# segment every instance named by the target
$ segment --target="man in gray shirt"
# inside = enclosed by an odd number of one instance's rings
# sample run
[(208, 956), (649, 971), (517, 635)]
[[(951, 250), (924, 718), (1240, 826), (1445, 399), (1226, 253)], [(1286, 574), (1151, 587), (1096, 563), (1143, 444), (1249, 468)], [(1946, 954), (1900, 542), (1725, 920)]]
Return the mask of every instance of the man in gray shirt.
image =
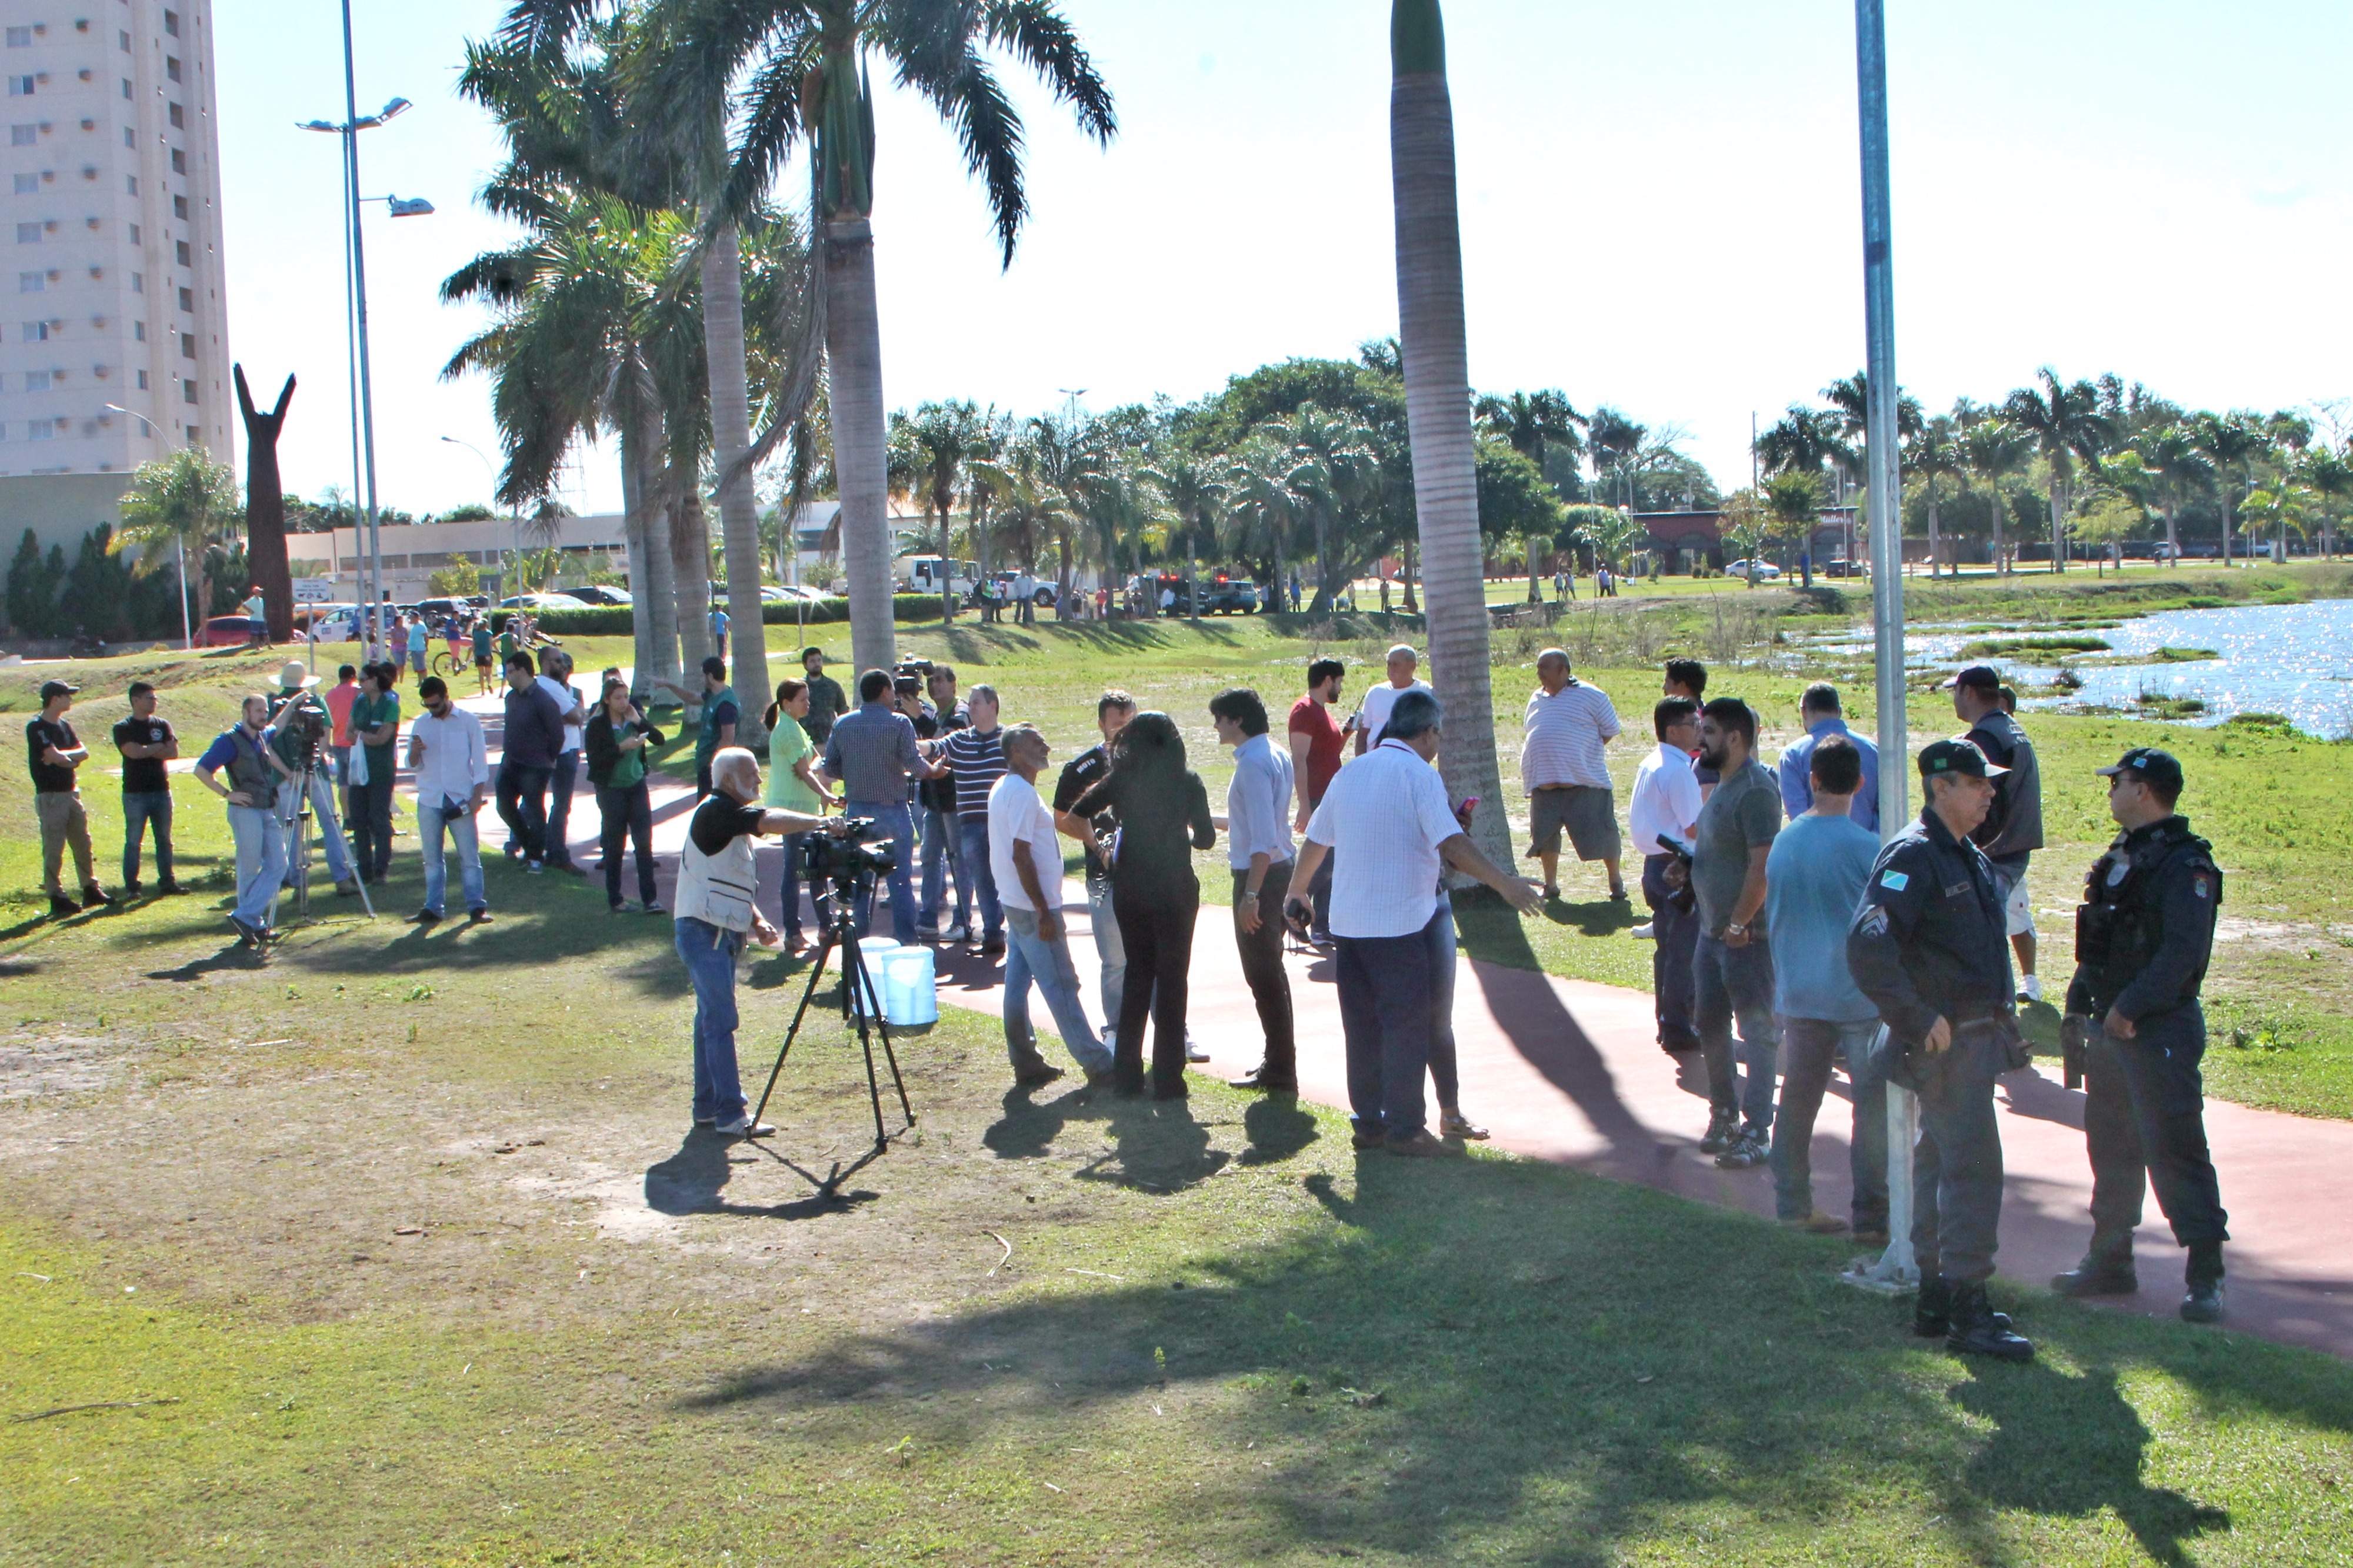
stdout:
[[(848, 816), (871, 818), (891, 837), (896, 853), (888, 883), (895, 940), (909, 946), (916, 942), (916, 906), (913, 880), (913, 837), (908, 801), (907, 779), (937, 777), (944, 771), (924, 759), (912, 721), (892, 707), (893, 682), (889, 671), (869, 670), (859, 680), (860, 709), (836, 721), (827, 738), (822, 772), (827, 778), (843, 784)], [(857, 934), (865, 936), (871, 921), (871, 905), (857, 910)]]
[[(1738, 1170), (1764, 1163), (1768, 1157), (1779, 1035), (1774, 1014), (1775, 974), (1764, 921), (1767, 858), (1783, 816), (1778, 785), (1772, 773), (1755, 761), (1756, 715), (1742, 700), (1719, 697), (1702, 710), (1700, 763), (1720, 776), (1697, 819), (1692, 879), (1700, 926), (1694, 952), (1695, 1018), (1708, 1079), (1712, 1117), (1699, 1149), (1719, 1155), (1718, 1165)], [(1745, 1084), (1736, 1073), (1730, 1039), (1736, 1020)]]

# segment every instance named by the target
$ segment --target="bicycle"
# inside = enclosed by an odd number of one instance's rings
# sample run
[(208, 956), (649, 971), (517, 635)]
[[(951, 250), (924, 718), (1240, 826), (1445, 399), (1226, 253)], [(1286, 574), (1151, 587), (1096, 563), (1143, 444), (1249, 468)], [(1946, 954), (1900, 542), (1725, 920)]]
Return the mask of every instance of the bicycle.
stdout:
[(470, 673), (474, 668), (470, 652), (461, 658), (453, 656), (445, 647), (433, 654), (428, 666), (431, 673), (447, 680), (454, 679), (463, 673)]

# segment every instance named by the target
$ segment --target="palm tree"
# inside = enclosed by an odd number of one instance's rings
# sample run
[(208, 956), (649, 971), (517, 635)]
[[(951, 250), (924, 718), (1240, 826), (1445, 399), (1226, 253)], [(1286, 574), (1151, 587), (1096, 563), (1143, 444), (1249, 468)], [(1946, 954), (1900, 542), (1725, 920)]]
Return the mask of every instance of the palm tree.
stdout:
[[(1453, 795), (1500, 799), (1500, 777), (1495, 752), (1473, 432), (1472, 426), (1453, 132), (1440, 0), (1393, 0), (1391, 27), (1393, 73), (1390, 121), (1399, 321), (1412, 467), (1434, 687), (1448, 717), (1441, 732), (1440, 767)], [(1475, 816), (1472, 836), (1496, 864), (1512, 864), (1508, 827), (1500, 809)]]
[(1189, 618), (1198, 621), (1200, 598), (1196, 564), (1203, 544), (1215, 545), (1220, 519), (1230, 492), (1230, 466), (1224, 461), (1198, 454), (1173, 450), (1166, 453), (1147, 470), (1147, 477), (1158, 486), (1178, 527), (1176, 535), (1185, 552), (1185, 575)]
[[(1560, 392), (1547, 390), (1532, 394), (1514, 392), (1507, 397), (1489, 396), (1479, 398), (1475, 410), (1484, 427), (1543, 469), (1548, 447), (1556, 446), (1581, 457), (1585, 443), (1577, 427), (1586, 420)], [(1541, 603), (1538, 539), (1532, 533), (1526, 542), (1530, 604)]]
[(1940, 554), (1940, 496), (1938, 485), (1941, 479), (1958, 479), (1965, 470), (1965, 458), (1956, 437), (1952, 417), (1941, 415), (1926, 422), (1915, 436), (1902, 464), (1903, 472), (1919, 477), (1926, 489), (1930, 568), (1932, 580), (1938, 575)]
[[(978, 406), (968, 401), (921, 404), (913, 416), (894, 415), (892, 420), (891, 470), (892, 493), (914, 495), (937, 530), (939, 552), (944, 562), (953, 561), (950, 520), (959, 495), (969, 496), (971, 486), (966, 465), (980, 453), (986, 431)], [(955, 601), (949, 574), (941, 584), (943, 622), (954, 621)]]
[[(1106, 143), (1117, 132), (1111, 97), (1067, 21), (1045, 0), (657, 0), (649, 8), (664, 41), (662, 66), (650, 78), (680, 108), (680, 119), (708, 124), (740, 76), (745, 82), (741, 143), (736, 150), (727, 200), (733, 205), (768, 187), (797, 142), (808, 142), (835, 477), (839, 489), (856, 662), (863, 668), (888, 666), (895, 654), (886, 492), (886, 428), (872, 234), (874, 122), (870, 56), (937, 108), (960, 142), (966, 169), (982, 179), (1008, 266), (1029, 208), (1023, 177), (1024, 129), (991, 60), (992, 50), (1009, 54), (1074, 110), (1083, 132)], [(555, 12), (582, 0), (522, 0), (527, 5)]]
[(120, 503), (121, 523), (107, 542), (110, 553), (135, 544), (140, 550), (132, 569), (142, 575), (161, 567), (166, 558), (165, 545), (174, 546), (180, 563), (194, 559), (195, 574), (195, 603), (202, 616), (210, 605), (210, 547), (226, 536), (230, 521), (242, 511), (234, 468), (214, 460), (204, 447), (190, 445), (139, 465)]
[(1978, 410), (1974, 418), (1963, 417), (1959, 445), (1961, 458), (1968, 473), (1982, 484), (1989, 500), (1992, 558), (1998, 576), (2010, 571), (2004, 525), (2007, 502), (2001, 482), (2022, 472), (2031, 458), (2031, 441), (1997, 414)]
[[(1818, 473), (1794, 468), (1775, 475), (1765, 486), (1764, 500), (1766, 510), (1773, 524), (1773, 537), (1798, 545), (1802, 562), (1810, 562), (1811, 537), (1820, 521), (1824, 497), (1823, 481)], [(1805, 570), (1805, 585), (1811, 587), (1810, 565)], [(1753, 569), (1750, 577), (1752, 587), (1755, 582)]]
[(1287, 453), (1262, 432), (1245, 441), (1233, 454), (1228, 515), (1231, 524), (1229, 552), (1259, 564), (1281, 597), (1298, 517), (1296, 500), (1286, 482), (1293, 467)]
[(2305, 453), (2300, 463), (2302, 479), (2316, 498), (2324, 556), (2334, 556), (2334, 528), (2338, 502), (2353, 491), (2353, 463), (2348, 461), (2346, 454), (2322, 446)]
[(1327, 610), (1351, 574), (1342, 572), (1335, 543), (1357, 541), (1361, 522), (1380, 502), (1383, 482), (1376, 435), (1366, 426), (1308, 403), (1286, 417), (1267, 422), (1261, 430), (1289, 451), (1292, 466), (1283, 482), (1293, 494), (1297, 514), (1309, 520), (1314, 529), (1318, 569), (1318, 589), (1311, 611)]
[(2266, 447), (2265, 436), (2250, 415), (2235, 411), (2226, 416), (2204, 412), (2193, 416), (2189, 425), (2196, 450), (2211, 464), (2222, 509), (2221, 549), (2223, 565), (2229, 566), (2235, 510), (2232, 479), (2236, 478), (2241, 494), (2252, 487), (2251, 466)]
[(2178, 511), (2190, 490), (2213, 483), (2216, 469), (2200, 450), (2193, 432), (2177, 422), (2144, 435), (2135, 443), (2141, 463), (2157, 480), (2159, 509), (2165, 523), (2169, 564), (2179, 567)]
[(2116, 425), (2100, 412), (2099, 391), (2087, 380), (2064, 384), (2047, 365), (2038, 372), (2042, 386), (2018, 389), (2003, 403), (2003, 418), (2031, 440), (2047, 466), (2053, 573), (2065, 570), (2065, 493), (2078, 460), (2093, 464), (2115, 442)]
[(1797, 471), (1819, 473), (1828, 462), (1849, 463), (1854, 456), (1842, 436), (1838, 415), (1791, 404), (1784, 416), (1757, 437), (1754, 449), (1763, 469), (1768, 474)]

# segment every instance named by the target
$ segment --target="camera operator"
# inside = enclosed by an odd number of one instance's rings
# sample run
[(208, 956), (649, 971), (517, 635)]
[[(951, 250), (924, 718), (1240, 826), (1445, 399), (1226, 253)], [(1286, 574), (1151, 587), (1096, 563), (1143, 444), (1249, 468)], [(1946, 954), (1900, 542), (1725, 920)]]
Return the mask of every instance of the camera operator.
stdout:
[[(217, 737), (198, 760), (195, 773), (199, 783), (223, 799), (235, 844), (238, 891), (230, 921), (245, 940), (258, 948), (270, 939), (269, 910), (287, 868), (285, 837), (275, 805), (288, 770), (266, 734), (269, 700), (256, 693), (243, 700), (239, 722)], [(226, 768), (230, 781), (225, 785), (216, 776)]]
[(314, 816), (319, 824), (332, 879), (338, 896), (353, 897), (360, 892), (335, 807), (329, 746), (333, 728), (332, 713), (312, 690), (319, 678), (307, 674), (301, 660), (288, 660), (281, 668), (279, 690), (271, 696), (270, 746), (286, 767), (290, 786), (279, 791), (277, 806), (282, 829), (291, 843), (302, 790), (301, 773), (309, 768), (308, 792)]
[(674, 942), (695, 993), (693, 1117), (724, 1136), (744, 1138), (772, 1135), (774, 1127), (751, 1121), (740, 1083), (734, 1039), (739, 1019), (735, 998), (735, 963), (747, 931), (766, 947), (780, 945), (780, 934), (756, 908), (757, 878), (754, 837), (824, 830), (839, 837), (848, 824), (760, 805), (762, 784), (757, 762), (747, 749), (725, 746), (712, 758), (712, 793), (703, 797), (690, 820), (674, 903)]
[[(914, 728), (903, 713), (893, 710), (893, 675), (880, 668), (867, 671), (859, 679), (860, 709), (836, 721), (826, 742), (823, 773), (828, 779), (843, 784), (849, 816), (871, 818), (893, 839), (894, 861), (888, 879), (895, 940), (908, 946), (916, 942), (916, 905), (913, 875), (913, 827), (908, 806), (908, 780), (938, 777), (946, 770), (923, 757)], [(856, 930), (862, 938), (871, 925), (871, 903), (862, 901), (856, 912)]]

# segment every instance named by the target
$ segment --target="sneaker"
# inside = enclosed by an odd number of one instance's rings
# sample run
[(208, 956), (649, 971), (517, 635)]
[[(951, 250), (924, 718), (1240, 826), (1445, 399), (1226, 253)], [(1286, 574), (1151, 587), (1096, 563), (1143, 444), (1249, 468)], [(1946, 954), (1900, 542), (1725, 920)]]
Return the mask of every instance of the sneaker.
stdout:
[(707, 1127), (715, 1126), (717, 1121), (714, 1115), (698, 1115), (693, 1118), (693, 1124), (700, 1127)]
[(1743, 1128), (1716, 1157), (1715, 1163), (1720, 1170), (1745, 1170), (1766, 1164), (1769, 1155), (1769, 1144), (1766, 1136), (1755, 1129)]
[(2222, 1315), (2223, 1281), (2218, 1279), (2189, 1281), (2178, 1312), (2184, 1321), (2207, 1325), (2219, 1321)]
[(528, 874), (542, 874), (545, 868), (543, 863), (535, 859), (526, 860), (525, 868)]
[(1655, 940), (1654, 926), (1651, 921), (1630, 928), (1628, 933), (1630, 938), (1637, 940)]
[(714, 1131), (723, 1136), (745, 1139), (754, 1139), (773, 1136), (777, 1130), (775, 1126), (763, 1122), (754, 1122), (746, 1112), (728, 1121), (714, 1124)]
[(82, 905), (58, 892), (49, 896), (49, 910), (51, 919), (62, 919), (79, 915), (82, 910)]
[(936, 940), (945, 943), (965, 943), (971, 940), (971, 934), (966, 924), (957, 923), (940, 934)]
[(1698, 1146), (1700, 1153), (1715, 1154), (1725, 1152), (1734, 1140), (1739, 1125), (1737, 1116), (1719, 1111), (1712, 1113), (1706, 1131)]
[(1442, 1111), (1440, 1120), (1440, 1132), (1441, 1137), (1451, 1140), (1487, 1141), (1492, 1136), (1489, 1131), (1474, 1124), (1457, 1111)]
[(642, 912), (647, 915), (660, 915), (666, 912), (664, 907), (658, 901), (647, 901), (642, 906)]
[(1188, 1036), (1186, 1042), (1186, 1056), (1188, 1063), (1207, 1063), (1210, 1058), (1210, 1053), (1192, 1040)]
[(2044, 991), (2042, 980), (2039, 975), (2030, 975), (2025, 978), (2020, 995), (2023, 1000), (2039, 1004), (2043, 1000)]
[(246, 943), (258, 949), (263, 945), (267, 936), (261, 929), (249, 923), (237, 915), (232, 914), (227, 917), (229, 922)]
[(408, 923), (428, 928), (438, 923), (444, 917), (440, 912), (430, 909), (420, 909), (416, 914), (408, 918)]

